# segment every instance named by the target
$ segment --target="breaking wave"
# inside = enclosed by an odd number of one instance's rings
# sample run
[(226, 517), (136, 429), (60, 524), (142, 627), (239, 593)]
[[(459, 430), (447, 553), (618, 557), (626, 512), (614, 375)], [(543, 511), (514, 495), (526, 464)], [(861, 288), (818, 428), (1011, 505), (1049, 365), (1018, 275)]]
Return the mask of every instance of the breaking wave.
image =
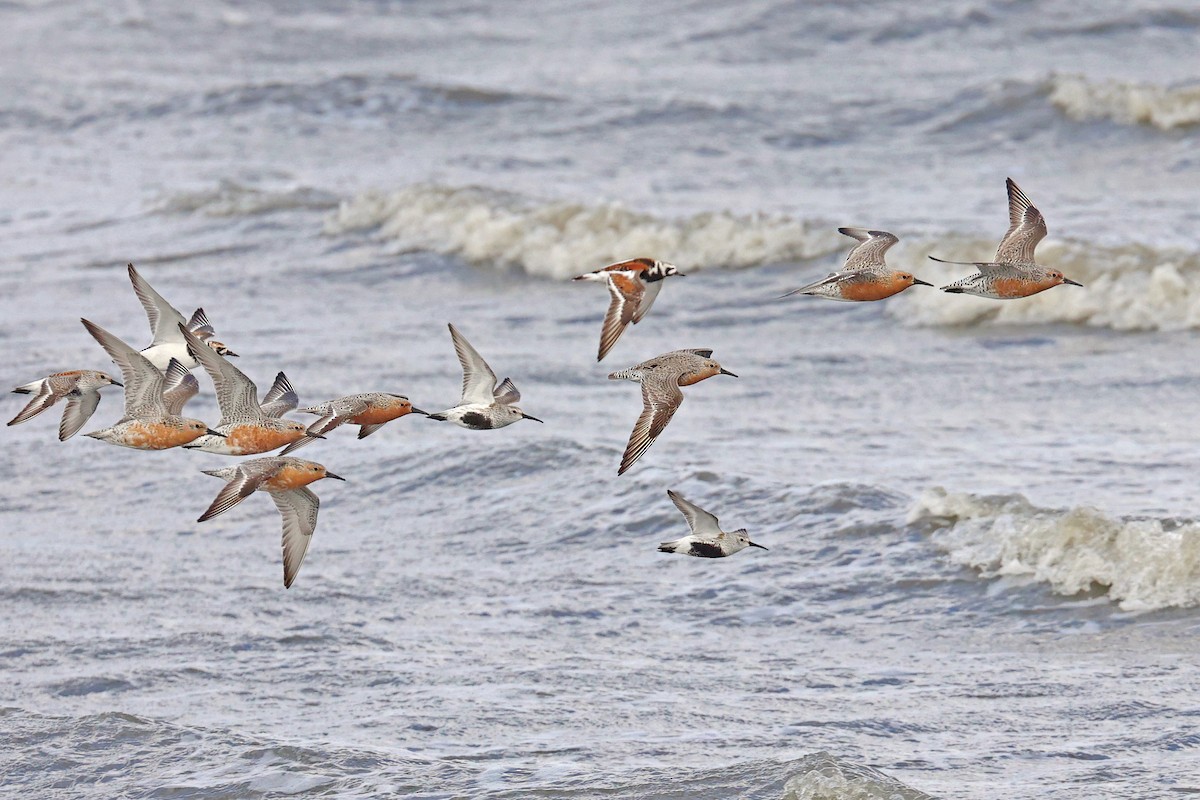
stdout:
[(289, 210), (328, 210), (338, 207), (339, 198), (334, 194), (317, 189), (303, 186), (282, 190), (266, 190), (244, 185), (234, 181), (222, 180), (216, 187), (175, 193), (162, 198), (154, 210), (159, 213), (199, 213), (214, 217), (232, 217), (251, 216)]
[(686, 270), (701, 267), (743, 268), (775, 262), (789, 262), (832, 254), (845, 247), (831, 225), (777, 216), (709, 212), (673, 219), (634, 211), (616, 203), (589, 205), (566, 201), (538, 202), (515, 195), (479, 188), (455, 188), (431, 185), (415, 185), (390, 193), (368, 193), (342, 203), (324, 227), (330, 235), (374, 229), (400, 251), (425, 250), (457, 256), (471, 263), (514, 266), (533, 276), (564, 279), (620, 260), (648, 255), (666, 258)]
[(1037, 508), (1021, 495), (979, 496), (936, 489), (926, 492), (909, 513), (909, 523), (932, 525), (931, 540), (958, 564), (978, 569), (986, 577), (1026, 575), (1049, 584), (1055, 593), (1066, 596), (1101, 589), (1124, 610), (1141, 611), (1200, 605), (1200, 522), (1110, 517), (1090, 506), (1064, 510)]
[(907, 786), (877, 770), (840, 759), (826, 753), (816, 753), (804, 759), (806, 770), (788, 780), (785, 787), (784, 800), (934, 800), (931, 796)]
[(1049, 85), (1049, 101), (1072, 119), (1083, 121), (1101, 119), (1129, 125), (1148, 125), (1161, 130), (1168, 130), (1200, 124), (1200, 83), (1169, 87), (1114, 81), (1093, 82), (1079, 75), (1056, 75), (1051, 77)]

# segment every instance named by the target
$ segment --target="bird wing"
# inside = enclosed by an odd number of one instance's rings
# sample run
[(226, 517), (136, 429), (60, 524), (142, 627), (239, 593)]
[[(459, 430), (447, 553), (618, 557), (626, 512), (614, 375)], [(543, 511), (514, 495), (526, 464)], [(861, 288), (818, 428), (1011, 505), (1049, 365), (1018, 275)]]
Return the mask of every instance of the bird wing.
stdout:
[(636, 423), (631, 434), (617, 475), (623, 474), (638, 460), (662, 432), (682, 402), (683, 396), (674, 374), (652, 373), (642, 379), (643, 410)]
[(100, 398), (99, 392), (95, 390), (81, 392), (77, 391), (67, 394), (67, 403), (60, 422), (59, 431), (60, 441), (64, 441), (75, 435), (94, 413), (98, 405)]
[(672, 490), (668, 490), (668, 495), (687, 520), (691, 532), (697, 536), (716, 536), (722, 533), (719, 527), (717, 517), (683, 498)]
[(264, 471), (254, 470), (239, 467), (223, 489), (218, 494), (214, 500), (197, 521), (202, 522), (217, 516), (227, 511), (239, 503), (259, 488), (267, 476)]
[(519, 391), (513, 382), (509, 378), (505, 378), (503, 382), (494, 390), (493, 395), (496, 403), (503, 405), (507, 405), (515, 403), (519, 401), (521, 396)]
[(209, 321), (203, 308), (197, 308), (193, 313), (191, 317), (186, 323), (186, 327), (199, 338), (205, 342), (215, 334), (215, 330)]
[(658, 280), (647, 283), (643, 283), (644, 291), (641, 300), (638, 304), (633, 316), (632, 320), (634, 324), (638, 323), (646, 316), (662, 288), (665, 280)]
[(634, 320), (645, 293), (645, 284), (636, 272), (614, 270), (605, 273), (611, 297), (610, 303), (603, 322), (598, 354), (598, 361), (603, 359), (615, 344), (629, 323)]
[(462, 404), (478, 404), (491, 405), (494, 400), (493, 392), (497, 382), (495, 374), (483, 358), (451, 323), (449, 329), (456, 352), (463, 370)]
[(308, 488), (300, 488), (294, 490), (270, 493), (282, 517), (282, 550), (285, 588), (290, 588), (301, 566), (316, 526), (319, 504), (319, 498)]
[(169, 304), (137, 271), (131, 262), (127, 267), (130, 280), (134, 290), (146, 313), (153, 336), (151, 346), (166, 343), (179, 343), (183, 341), (178, 332), (178, 326), (186, 322), (178, 310)]
[(269, 417), (279, 418), (298, 407), (299, 403), (299, 398), (286, 375), (282, 371), (277, 374), (273, 383), (261, 402), (261, 407), (263, 414)]
[(1035, 247), (1047, 234), (1046, 223), (1041, 213), (1029, 200), (1029, 199), (1010, 177), (1006, 182), (1009, 201), (1010, 226), (998, 247), (995, 261), (1011, 263), (1033, 263)]
[(83, 325), (121, 369), (124, 383), (124, 397), (125, 419), (141, 417), (164, 417), (168, 412), (162, 396), (165, 377), (145, 356), (114, 335), (84, 318)]
[(166, 371), (163, 394), (163, 399), (169, 414), (174, 415), (179, 415), (188, 401), (199, 392), (199, 380), (175, 358), (171, 358)]
[(860, 242), (847, 255), (843, 271), (854, 271), (872, 267), (885, 266), (885, 252), (898, 242), (898, 238), (892, 234), (884, 231), (844, 227), (838, 229), (840, 233), (854, 238)]
[(51, 381), (47, 379), (40, 382), (38, 391), (25, 407), (11, 420), (6, 424), (10, 426), (17, 425), (33, 418), (53, 405), (61, 395), (56, 395), (51, 385)]
[(263, 419), (264, 415), (258, 400), (256, 386), (247, 376), (189, 331), (181, 322), (177, 328), (183, 335), (190, 353), (205, 369), (213, 381), (222, 417), (218, 427), (235, 422), (257, 421)]

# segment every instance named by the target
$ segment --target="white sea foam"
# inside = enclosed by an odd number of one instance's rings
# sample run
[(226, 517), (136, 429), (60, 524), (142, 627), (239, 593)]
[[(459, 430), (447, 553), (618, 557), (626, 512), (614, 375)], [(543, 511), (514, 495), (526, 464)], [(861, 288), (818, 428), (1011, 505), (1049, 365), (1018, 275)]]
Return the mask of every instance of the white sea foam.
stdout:
[(845, 247), (831, 225), (778, 216), (756, 215), (742, 216), (720, 211), (671, 219), (634, 211), (616, 203), (592, 205), (563, 201), (540, 202), (487, 189), (416, 185), (389, 193), (368, 193), (343, 203), (325, 225), (327, 235), (374, 229), (401, 250), (427, 250), (458, 256), (471, 263), (517, 267), (531, 275), (561, 280), (623, 259), (645, 256), (660, 257), (680, 266), (684, 271), (712, 267), (748, 267), (774, 262), (796, 261), (829, 254)]
[(1200, 523), (1165, 523), (1159, 520), (1113, 518), (1090, 506), (1064, 510), (1037, 508), (1020, 495), (989, 496), (949, 493), (938, 487), (925, 493), (909, 513), (909, 522), (936, 525), (930, 537), (955, 563), (979, 569), (984, 576), (1027, 575), (1050, 584), (1055, 593), (1070, 596), (1100, 587), (1125, 610), (1139, 611), (1200, 605)]
[(1106, 119), (1123, 124), (1152, 126), (1164, 130), (1200, 124), (1200, 83), (1170, 87), (1112, 81), (1094, 82), (1078, 75), (1055, 75), (1050, 78), (1049, 101), (1072, 118), (1078, 120)]
[(932, 800), (931, 796), (911, 788), (874, 769), (839, 759), (827, 753), (818, 753), (804, 758), (806, 770), (790, 778), (785, 785), (784, 800)]
[(297, 209), (324, 210), (335, 208), (339, 202), (337, 196), (321, 190), (303, 186), (279, 190), (266, 190), (244, 185), (233, 181), (223, 180), (214, 188), (180, 192), (166, 196), (158, 204), (156, 210), (161, 213), (199, 213), (215, 217), (231, 217), (250, 216)]
[[(1068, 277), (1084, 284), (1084, 288), (1068, 286), (1057, 287), (1021, 300), (1000, 301), (964, 295), (948, 297), (943, 293), (914, 288), (889, 301), (888, 312), (902, 322), (920, 325), (973, 325), (987, 322), (1019, 324), (1069, 323), (1120, 330), (1180, 330), (1200, 327), (1200, 253), (1138, 245), (1103, 247), (1067, 240), (1047, 240), (1036, 251), (1039, 262), (1061, 270)], [(937, 242), (902, 242), (888, 261), (940, 286), (974, 271), (970, 266), (941, 265), (928, 260), (927, 255), (963, 261), (990, 257), (995, 249), (995, 241), (948, 239)]]
[[(428, 250), (456, 256), (476, 265), (516, 267), (531, 275), (560, 280), (621, 259), (648, 255), (672, 261), (687, 271), (712, 268), (740, 268), (833, 255), (848, 250), (849, 244), (828, 222), (773, 215), (736, 215), (718, 210), (675, 219), (634, 211), (615, 203), (594, 205), (563, 201), (540, 201), (485, 189), (415, 185), (390, 193), (368, 193), (343, 202), (324, 224), (327, 235), (371, 230), (399, 251)], [(887, 311), (904, 324), (939, 326), (945, 325), (1070, 323), (1121, 330), (1180, 330), (1200, 327), (1200, 253), (1135, 245), (1106, 248), (1068, 240), (1048, 240), (1038, 250), (1039, 261), (1057, 267), (1086, 288), (1060, 287), (1020, 301), (998, 301), (962, 295), (952, 296), (919, 287), (888, 301)], [(994, 253), (995, 241), (948, 237), (904, 240), (889, 256), (890, 263), (940, 285), (969, 273), (972, 267), (939, 265), (926, 257), (931, 253), (954, 260), (974, 260)]]

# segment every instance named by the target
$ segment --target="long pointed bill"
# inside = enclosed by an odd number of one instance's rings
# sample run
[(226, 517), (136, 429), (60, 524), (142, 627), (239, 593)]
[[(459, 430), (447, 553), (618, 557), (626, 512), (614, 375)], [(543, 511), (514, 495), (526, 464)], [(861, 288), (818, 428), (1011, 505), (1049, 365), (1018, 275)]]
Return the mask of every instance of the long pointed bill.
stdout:
[(919, 279), (913, 278), (913, 285), (918, 285), (933, 286), (933, 284), (924, 281)]
[(124, 388), (123, 387), (123, 383), (113, 380), (112, 385), (120, 387)]
[(544, 424), (543, 421), (530, 415), (526, 414), (522, 411), (522, 418), (526, 419)]
[(734, 373), (723, 368), (720, 369), (720, 374), (731, 376), (736, 378), (740, 377)]
[(761, 548), (759, 549), (769, 550), (769, 548), (767, 548), (761, 545), (751, 542), (750, 541), (749, 546), (754, 547)]
[(210, 428), (205, 432), (209, 435), (215, 436), (221, 438), (226, 438), (226, 434), (217, 431)]
[(330, 472), (326, 471), (325, 476), (326, 478), (330, 478), (345, 482), (347, 482), (346, 479)]
[(1065, 277), (1063, 279), (1063, 283), (1066, 284), (1082, 287), (1083, 284)]
[(410, 413), (415, 413), (427, 416), (429, 416), (429, 413), (419, 409), (415, 407), (412, 407)]

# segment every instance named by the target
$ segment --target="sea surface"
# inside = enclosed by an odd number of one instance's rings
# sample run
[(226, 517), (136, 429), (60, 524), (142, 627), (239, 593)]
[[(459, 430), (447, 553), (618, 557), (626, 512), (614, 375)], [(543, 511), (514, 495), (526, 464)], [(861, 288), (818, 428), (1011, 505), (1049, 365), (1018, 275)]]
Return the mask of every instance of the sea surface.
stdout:
[[(350, 481), (317, 483), (321, 520), (296, 585), (282, 589), (277, 511), (260, 495), (207, 524), (194, 523), (221, 485), (202, 473), (232, 460), (188, 451), (147, 453), (55, 436), (58, 410), (3, 432), (0, 487), (0, 796), (18, 798), (768, 798), (775, 800), (1182, 798), (1200, 789), (1200, 10), (1184, 0), (847, 2), (183, 2), (0, 1), (0, 386), (19, 386), (55, 370), (112, 367), (77, 321), (84, 316), (142, 347), (150, 334), (124, 272), (128, 261), (186, 315), (200, 305), (260, 388), (284, 369), (306, 404), (361, 390), (403, 393), (428, 412), (455, 404), (461, 377), (445, 325), (453, 321), (544, 422), (478, 433), (411, 416), (360, 442), (346, 429), (301, 451)], [(1007, 225), (1004, 178), (1021, 184), (1050, 225), (1038, 257), (1082, 284), (1003, 304), (916, 287), (887, 302), (858, 305), (779, 295), (837, 268), (850, 244), (835, 228), (855, 224), (898, 234), (890, 262), (938, 285), (967, 273), (926, 259), (987, 260)], [(615, 472), (641, 402), (637, 386), (606, 375), (666, 350), (703, 346), (735, 374), (694, 385), (669, 428), (629, 474)], [(667, 259), (683, 271), (600, 365), (594, 359), (607, 293), (569, 277), (636, 255)], [(720, 561), (666, 556), (655, 545), (687, 533), (665, 490), (674, 489), (765, 546)], [(121, 416), (120, 390), (107, 390), (89, 431)], [(192, 414), (217, 422), (211, 386), (204, 374)], [(25, 399), (4, 394), (9, 418)]]

